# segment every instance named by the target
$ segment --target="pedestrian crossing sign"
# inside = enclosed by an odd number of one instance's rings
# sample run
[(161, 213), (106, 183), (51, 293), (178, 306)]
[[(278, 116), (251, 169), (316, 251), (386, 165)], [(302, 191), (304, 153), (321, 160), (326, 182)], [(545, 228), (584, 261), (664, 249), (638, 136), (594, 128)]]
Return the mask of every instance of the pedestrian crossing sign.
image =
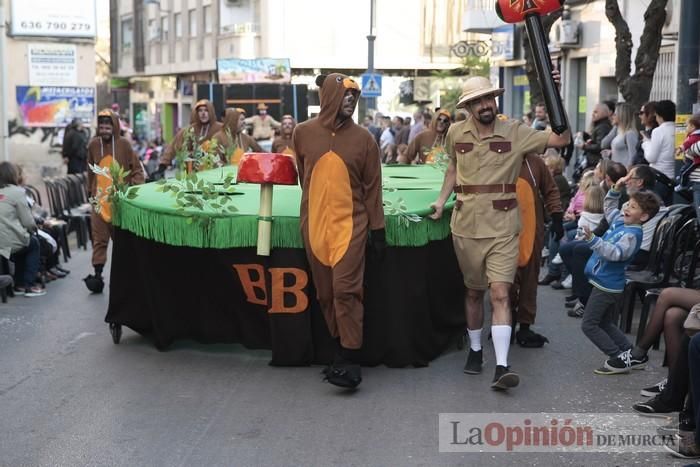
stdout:
[(382, 75), (377, 73), (366, 73), (361, 76), (362, 88), (362, 96), (368, 98), (377, 97), (381, 96), (382, 80)]

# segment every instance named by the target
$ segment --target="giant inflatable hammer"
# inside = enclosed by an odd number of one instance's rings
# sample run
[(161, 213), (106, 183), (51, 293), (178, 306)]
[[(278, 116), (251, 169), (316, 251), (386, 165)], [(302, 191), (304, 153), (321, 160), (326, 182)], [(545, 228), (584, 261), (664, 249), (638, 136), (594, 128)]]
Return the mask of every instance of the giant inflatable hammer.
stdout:
[(517, 23), (524, 20), (537, 73), (540, 81), (551, 126), (553, 131), (558, 134), (562, 134), (569, 127), (567, 118), (558, 89), (552, 77), (552, 65), (546, 38), (540, 16), (553, 12), (561, 8), (565, 0), (497, 0), (496, 7), (497, 14), (506, 23)]

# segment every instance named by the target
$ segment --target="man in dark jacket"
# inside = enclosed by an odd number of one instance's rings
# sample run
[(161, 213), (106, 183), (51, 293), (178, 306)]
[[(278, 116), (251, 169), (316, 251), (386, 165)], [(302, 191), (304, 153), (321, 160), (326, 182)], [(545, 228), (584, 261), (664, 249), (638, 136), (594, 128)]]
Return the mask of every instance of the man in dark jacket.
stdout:
[(583, 148), (587, 163), (586, 164), (587, 168), (595, 167), (601, 159), (601, 144), (604, 137), (611, 131), (612, 127), (610, 120), (610, 109), (605, 103), (598, 103), (593, 110), (592, 117), (593, 124), (590, 138), (584, 143)]
[(70, 124), (66, 127), (63, 140), (62, 153), (63, 158), (68, 167), (67, 174), (84, 173), (87, 169), (87, 150), (88, 136), (86, 132), (83, 128), (80, 119), (74, 118)]

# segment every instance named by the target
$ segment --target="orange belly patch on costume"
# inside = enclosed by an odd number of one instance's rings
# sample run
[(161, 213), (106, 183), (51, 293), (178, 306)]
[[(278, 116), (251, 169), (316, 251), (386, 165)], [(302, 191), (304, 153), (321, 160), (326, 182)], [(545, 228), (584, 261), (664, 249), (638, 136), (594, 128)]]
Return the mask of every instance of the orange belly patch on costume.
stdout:
[(518, 178), (516, 188), (516, 193), (521, 216), (521, 230), (519, 234), (519, 246), (518, 267), (522, 267), (528, 264), (532, 254), (533, 250), (536, 231), (536, 212), (535, 197), (532, 186), (527, 181), (522, 178)]
[(343, 258), (349, 246), (353, 229), (353, 198), (349, 174), (345, 163), (336, 153), (329, 151), (322, 156), (314, 166), (309, 187), (308, 207), (309, 217), (309, 240), (312, 252), (318, 261), (327, 266), (333, 267)]
[(244, 150), (240, 147), (236, 147), (232, 154), (231, 153), (231, 158), (230, 162), (232, 166), (233, 165), (237, 166), (240, 161), (241, 158), (244, 153)]
[[(112, 186), (112, 179), (102, 175), (97, 175), (97, 193), (99, 193), (100, 215), (106, 222), (110, 223), (112, 218), (111, 204), (108, 199), (110, 187)], [(102, 158), (98, 164), (100, 168), (106, 169), (109, 171), (113, 160), (112, 156), (109, 155)]]

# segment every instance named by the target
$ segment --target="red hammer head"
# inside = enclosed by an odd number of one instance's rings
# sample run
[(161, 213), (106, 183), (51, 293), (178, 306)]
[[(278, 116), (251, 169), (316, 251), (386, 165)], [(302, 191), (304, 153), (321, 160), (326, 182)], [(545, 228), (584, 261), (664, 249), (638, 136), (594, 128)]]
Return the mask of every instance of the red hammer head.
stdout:
[(561, 8), (566, 0), (497, 0), (496, 7), (496, 11), (501, 20), (507, 23), (516, 23), (524, 21), (526, 15), (535, 14), (542, 16), (555, 11)]

